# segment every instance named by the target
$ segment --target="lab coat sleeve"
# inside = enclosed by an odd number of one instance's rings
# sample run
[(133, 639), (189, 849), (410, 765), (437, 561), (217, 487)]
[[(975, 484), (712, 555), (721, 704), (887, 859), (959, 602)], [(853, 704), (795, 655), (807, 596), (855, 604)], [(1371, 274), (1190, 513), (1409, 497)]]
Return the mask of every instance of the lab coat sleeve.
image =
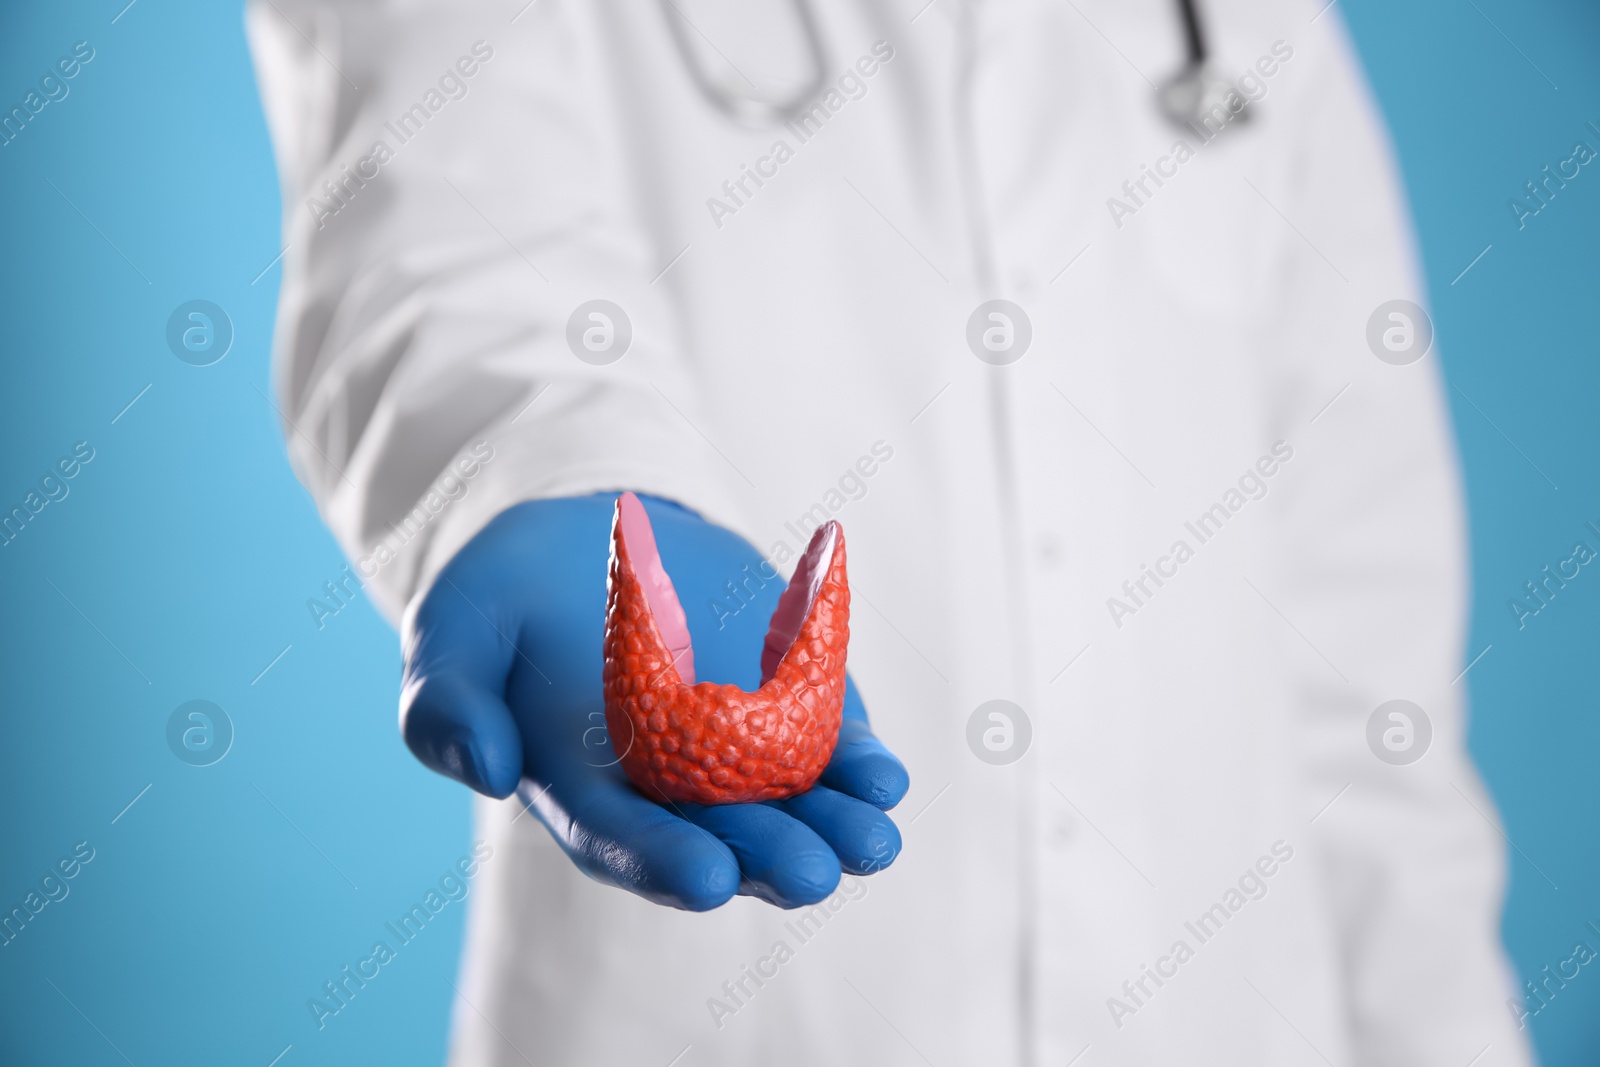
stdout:
[[(663, 272), (675, 253), (648, 226), (606, 64), (626, 62), (604, 47), (600, 15), (587, 6), (548, 0), (526, 6), (489, 3), (252, 0), (246, 17), (263, 101), (278, 158), (284, 208), (284, 271), (275, 346), (275, 392), (293, 464), (383, 612), (394, 621), (457, 550), (499, 512), (519, 501), (625, 488), (672, 498), (733, 529), (742, 529), (737, 495), (699, 431), (694, 368), (683, 354)], [(568, 342), (568, 321), (579, 305), (599, 297), (621, 306), (632, 326), (632, 341), (621, 361), (598, 367), (578, 359)]]
[[(1521, 1064), (1527, 1050), (1506, 1003), (1513, 993), (1499, 935), (1506, 855), (1495, 812), (1465, 749), (1466, 556), (1461, 491), (1438, 349), (1410, 366), (1393, 366), (1376, 358), (1366, 339), (1368, 319), (1381, 303), (1401, 297), (1426, 306), (1409, 219), (1391, 149), (1342, 27), (1331, 17), (1298, 47), (1306, 53), (1299, 92), (1289, 99), (1263, 101), (1293, 125), (1298, 146), (1259, 187), (1259, 210), (1282, 213), (1277, 315), (1265, 318), (1262, 344), (1278, 368), (1278, 434), (1296, 450), (1274, 505), (1286, 553), (1259, 593), (1282, 615), (1284, 648), (1294, 663), (1292, 694), (1309, 835), (1339, 942), (1357, 1063), (1369, 1065)], [(1398, 698), (1419, 704), (1431, 722), (1433, 736), (1424, 758), (1406, 767), (1382, 762), (1367, 744), (1368, 719), (1380, 703)]]

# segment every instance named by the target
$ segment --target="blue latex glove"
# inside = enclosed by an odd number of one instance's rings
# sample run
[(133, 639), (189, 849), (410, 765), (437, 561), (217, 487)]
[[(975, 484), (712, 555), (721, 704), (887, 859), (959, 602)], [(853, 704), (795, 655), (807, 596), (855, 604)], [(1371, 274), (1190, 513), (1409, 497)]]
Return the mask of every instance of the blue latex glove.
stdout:
[[(904, 766), (873, 736), (853, 682), (848, 684), (839, 746), (816, 787), (787, 801), (717, 806), (661, 805), (632, 788), (605, 734), (601, 680), (607, 565), (615, 493), (523, 503), (499, 515), (447, 565), (418, 609), (406, 652), (400, 723), (407, 745), (424, 764), (494, 798), (518, 792), (584, 873), (659, 903), (695, 911), (713, 909), (740, 892), (787, 908), (813, 904), (834, 892), (843, 871), (865, 875), (888, 865), (901, 848), (898, 829), (884, 812), (902, 799), (910, 783)], [(737, 614), (719, 619), (707, 604), (727, 597), (726, 583), (762, 573), (760, 555), (746, 541), (673, 503), (645, 498), (661, 556), (687, 613), (698, 679), (755, 689), (759, 681), (761, 646), (784, 580), (771, 578)]]

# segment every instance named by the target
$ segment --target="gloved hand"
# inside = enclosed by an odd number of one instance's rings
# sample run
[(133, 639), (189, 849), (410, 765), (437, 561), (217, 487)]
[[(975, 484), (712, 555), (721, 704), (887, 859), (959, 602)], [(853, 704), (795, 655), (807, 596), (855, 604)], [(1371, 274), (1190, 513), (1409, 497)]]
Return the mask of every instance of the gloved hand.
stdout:
[[(752, 804), (663, 806), (632, 788), (605, 733), (601, 681), (607, 562), (615, 493), (523, 503), (500, 514), (444, 568), (408, 626), (400, 722), (407, 745), (424, 764), (494, 798), (517, 792), (585, 874), (659, 903), (696, 911), (716, 908), (738, 891), (787, 908), (813, 904), (833, 893), (843, 871), (866, 875), (890, 864), (900, 849), (900, 834), (885, 812), (900, 801), (910, 785), (904, 766), (873, 736), (853, 681), (847, 687), (839, 746), (816, 787), (788, 800)], [(744, 571), (764, 576), (760, 554), (741, 538), (672, 503), (644, 498), (662, 558), (687, 613), (698, 679), (755, 688), (759, 681), (762, 642), (784, 581), (777, 576), (757, 590)], [(726, 599), (728, 581), (752, 589), (755, 597), (733, 615), (711, 611), (709, 601)]]

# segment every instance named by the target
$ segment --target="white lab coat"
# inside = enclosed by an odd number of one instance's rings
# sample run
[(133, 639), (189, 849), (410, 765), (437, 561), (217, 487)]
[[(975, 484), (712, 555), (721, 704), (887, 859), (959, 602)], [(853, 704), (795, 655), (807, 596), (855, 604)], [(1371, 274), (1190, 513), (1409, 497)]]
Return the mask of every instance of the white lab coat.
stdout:
[[(657, 5), (599, 0), (252, 4), (253, 46), (282, 173), (286, 220), (276, 385), (294, 465), (353, 560), (377, 558), (367, 593), (397, 621), (456, 550), (500, 510), (522, 500), (628, 487), (677, 499), (768, 549), (798, 550), (820, 514), (843, 522), (856, 592), (850, 663), (879, 733), (911, 770), (901, 859), (806, 919), (742, 898), (709, 915), (669, 911), (583, 878), (515, 801), (478, 804), (479, 832), (496, 848), (474, 900), (451, 1051), (452, 1064), (1358, 1064), (1486, 1066), (1527, 1063), (1498, 936), (1505, 861), (1491, 806), (1463, 750), (1464, 545), (1459, 482), (1435, 354), (1398, 368), (1376, 359), (1365, 340), (1371, 311), (1392, 298), (1424, 299), (1392, 153), (1338, 17), (1318, 1), (1205, 3), (1218, 70), (1233, 77), (1287, 44), (1252, 118), (1178, 161), (1152, 89), (1183, 55), (1170, 0), (816, 1), (832, 83), (882, 41), (894, 52), (811, 138), (732, 125), (695, 91)], [(677, 2), (712, 73), (726, 60), (757, 83), (805, 68), (787, 5)], [(981, 363), (965, 342), (968, 315), (991, 296), (1016, 301), (1032, 320), (1032, 348), (1010, 367)], [(1391, 767), (1368, 750), (1367, 717), (1393, 697), (1424, 707), (1435, 735), (1422, 761)], [(594, 367), (567, 348), (568, 315), (595, 297), (625, 308), (634, 338), (620, 362)], [(1033, 739), (1019, 762), (990, 766), (968, 748), (968, 716), (992, 698), (1023, 707)], [(415, 510), (457, 456), (485, 443), (493, 456), (435, 509)], [(1279, 456), (1261, 500), (1228, 491), (1277, 444)], [(1202, 541), (1186, 525), (1220, 502), (1227, 522)], [(465, 96), (439, 78), (463, 57)]]

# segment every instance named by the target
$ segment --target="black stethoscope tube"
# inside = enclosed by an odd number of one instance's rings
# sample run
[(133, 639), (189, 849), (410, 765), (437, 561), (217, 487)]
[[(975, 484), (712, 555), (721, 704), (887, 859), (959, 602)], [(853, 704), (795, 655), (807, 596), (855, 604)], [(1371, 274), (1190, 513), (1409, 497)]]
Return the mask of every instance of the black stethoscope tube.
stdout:
[(1178, 0), (1186, 38), (1188, 64), (1197, 67), (1202, 66), (1208, 57), (1207, 49), (1203, 31), (1194, 0)]

